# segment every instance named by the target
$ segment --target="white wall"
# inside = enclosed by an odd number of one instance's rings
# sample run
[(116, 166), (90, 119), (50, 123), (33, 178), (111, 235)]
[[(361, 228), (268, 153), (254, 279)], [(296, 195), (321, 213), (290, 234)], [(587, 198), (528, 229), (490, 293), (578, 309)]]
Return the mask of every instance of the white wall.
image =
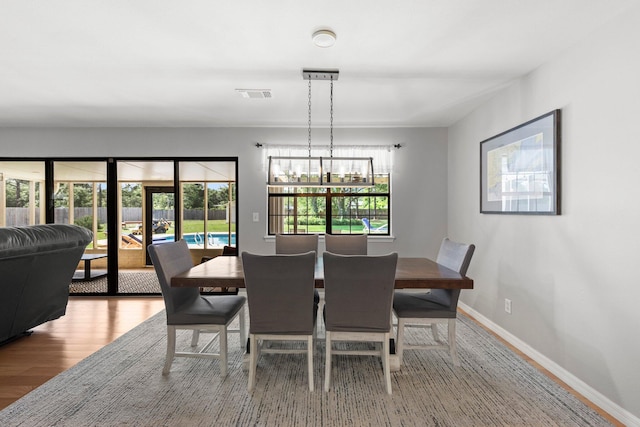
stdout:
[[(630, 423), (640, 423), (640, 309), (640, 280), (634, 266), (640, 262), (640, 180), (638, 124), (640, 117), (640, 8), (636, 8), (559, 57), (504, 90), (493, 99), (449, 129), (449, 234), (456, 239), (475, 243), (477, 248), (468, 274), (475, 279), (475, 289), (462, 295), (464, 303), (550, 360), (624, 410), (616, 415)], [(479, 213), (479, 142), (556, 108), (562, 108), (562, 216), (491, 215)], [(504, 312), (504, 298), (512, 299), (513, 315)]]
[[(279, 144), (307, 143), (307, 129), (259, 128), (67, 128), (23, 129), (0, 128), (0, 157), (121, 157), (152, 157), (175, 156), (191, 157), (235, 156), (239, 157), (239, 229), (241, 249), (264, 253), (274, 252), (273, 242), (264, 240), (266, 232), (266, 194), (265, 189), (266, 173), (262, 168), (262, 151), (255, 147), (255, 142)], [(378, 129), (334, 129), (335, 144), (401, 144), (402, 148), (394, 152), (395, 170), (392, 177), (392, 232), (396, 239), (370, 240), (369, 250), (373, 255), (396, 251), (405, 256), (435, 256), (440, 241), (445, 235), (447, 227), (447, 169), (447, 131), (443, 128), (382, 128)], [(260, 222), (252, 222), (252, 212), (259, 212)], [(318, 141), (326, 145), (328, 137)], [(313, 132), (321, 138), (323, 131)]]

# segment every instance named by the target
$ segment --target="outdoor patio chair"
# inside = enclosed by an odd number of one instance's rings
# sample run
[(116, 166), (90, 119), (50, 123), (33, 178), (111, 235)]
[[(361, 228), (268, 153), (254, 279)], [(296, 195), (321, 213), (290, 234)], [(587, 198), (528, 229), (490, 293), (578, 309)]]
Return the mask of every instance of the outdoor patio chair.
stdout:
[(368, 234), (371, 233), (386, 233), (387, 231), (388, 225), (384, 224), (378, 227), (374, 228), (373, 229), (368, 218), (361, 218), (361, 220), (363, 224), (363, 231)]

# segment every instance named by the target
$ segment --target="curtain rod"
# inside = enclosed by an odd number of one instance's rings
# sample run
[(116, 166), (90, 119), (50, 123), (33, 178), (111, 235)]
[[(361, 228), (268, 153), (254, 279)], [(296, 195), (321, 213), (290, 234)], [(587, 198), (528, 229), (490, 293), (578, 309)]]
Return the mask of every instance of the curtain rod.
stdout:
[[(356, 147), (390, 147), (387, 145), (344, 145), (341, 147), (347, 147), (351, 148)], [(301, 144), (288, 144), (290, 145), (284, 144), (280, 145), (274, 144), (274, 146), (283, 147), (305, 147)], [(255, 148), (264, 148), (265, 144), (257, 142), (255, 144)], [(403, 148), (401, 144), (393, 144), (392, 146), (397, 149)], [(317, 145), (313, 147), (325, 148), (330, 146), (329, 145)], [(338, 146), (335, 148), (339, 148), (342, 146)]]

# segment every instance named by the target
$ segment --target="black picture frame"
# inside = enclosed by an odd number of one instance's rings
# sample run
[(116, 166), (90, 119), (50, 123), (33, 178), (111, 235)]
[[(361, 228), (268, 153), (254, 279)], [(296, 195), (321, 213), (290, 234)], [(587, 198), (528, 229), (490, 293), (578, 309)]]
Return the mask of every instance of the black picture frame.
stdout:
[(557, 109), (548, 113), (480, 142), (480, 214), (560, 215), (560, 154), (561, 132), (561, 110)]

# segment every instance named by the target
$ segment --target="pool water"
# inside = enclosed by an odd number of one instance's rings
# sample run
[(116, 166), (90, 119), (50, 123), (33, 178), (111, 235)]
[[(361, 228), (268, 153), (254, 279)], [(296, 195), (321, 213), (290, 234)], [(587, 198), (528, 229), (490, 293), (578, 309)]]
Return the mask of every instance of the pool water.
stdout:
[[(225, 233), (207, 232), (206, 237), (208, 246), (217, 246), (221, 247), (229, 244), (229, 235)], [(204, 245), (205, 233), (199, 232), (201, 233), (188, 233), (183, 235), (183, 240), (185, 240), (188, 245)], [(175, 238), (174, 235), (154, 235), (154, 243), (173, 242)], [(236, 246), (236, 241), (235, 234), (231, 234), (231, 246)]]

